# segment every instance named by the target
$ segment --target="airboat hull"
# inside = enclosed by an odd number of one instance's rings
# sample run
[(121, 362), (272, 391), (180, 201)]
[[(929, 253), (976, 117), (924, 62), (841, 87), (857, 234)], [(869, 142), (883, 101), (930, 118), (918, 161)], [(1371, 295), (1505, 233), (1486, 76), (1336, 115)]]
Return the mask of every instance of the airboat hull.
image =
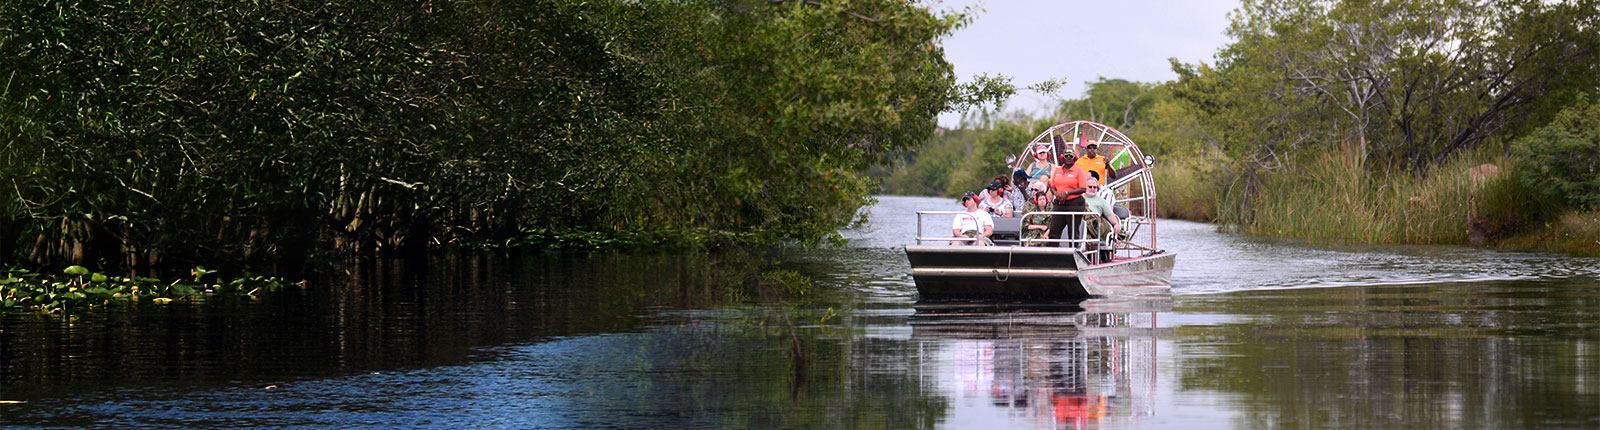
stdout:
[(1169, 293), (1176, 254), (1165, 252), (1142, 257), (1123, 259), (1096, 265), (1089, 263), (1083, 254), (1073, 248), (996, 246), (907, 245), (905, 251), (912, 268), (912, 276), (922, 301), (941, 301), (967, 299), (1040, 300), (1064, 301), (1100, 297), (1132, 296)]
[(1078, 281), (1078, 264), (1073, 255), (1076, 251), (1070, 248), (999, 246), (906, 245), (905, 250), (912, 268), (912, 275), (921, 300), (979, 299), (1066, 300), (1087, 298), (1089, 294)]
[(1121, 259), (1098, 265), (1091, 265), (1081, 253), (1074, 253), (1075, 262), (1080, 266), (1078, 280), (1088, 293), (1097, 296), (1126, 296), (1170, 293), (1172, 273), (1175, 263), (1176, 253), (1162, 252), (1151, 255), (1126, 259)]

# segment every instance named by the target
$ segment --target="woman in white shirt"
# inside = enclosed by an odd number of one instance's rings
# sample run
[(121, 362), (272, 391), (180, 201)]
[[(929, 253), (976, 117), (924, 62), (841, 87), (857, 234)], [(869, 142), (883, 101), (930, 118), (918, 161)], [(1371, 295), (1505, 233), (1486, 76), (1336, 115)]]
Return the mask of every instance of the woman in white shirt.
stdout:
[(978, 204), (979, 209), (995, 216), (1009, 217), (1013, 216), (1013, 203), (1003, 195), (1001, 182), (994, 182), (989, 185), (986, 197), (979, 199)]

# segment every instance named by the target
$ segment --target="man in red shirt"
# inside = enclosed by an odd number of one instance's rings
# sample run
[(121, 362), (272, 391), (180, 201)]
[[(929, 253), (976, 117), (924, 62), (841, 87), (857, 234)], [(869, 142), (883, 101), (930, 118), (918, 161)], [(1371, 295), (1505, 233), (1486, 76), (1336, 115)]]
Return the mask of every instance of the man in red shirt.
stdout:
[[(1052, 211), (1071, 212), (1080, 212), (1087, 211), (1083, 195), (1086, 190), (1084, 180), (1088, 174), (1080, 167), (1075, 165), (1076, 157), (1070, 153), (1063, 153), (1059, 159), (1059, 164), (1052, 173), (1049, 186), (1055, 191), (1056, 199), (1053, 203)], [(1052, 215), (1049, 231), (1049, 239), (1060, 239), (1065, 228), (1069, 226), (1075, 227), (1078, 223), (1079, 216), (1073, 215)], [(1068, 238), (1076, 239), (1076, 228), (1066, 229)], [(1057, 246), (1073, 246), (1070, 244), (1064, 245), (1058, 242)]]

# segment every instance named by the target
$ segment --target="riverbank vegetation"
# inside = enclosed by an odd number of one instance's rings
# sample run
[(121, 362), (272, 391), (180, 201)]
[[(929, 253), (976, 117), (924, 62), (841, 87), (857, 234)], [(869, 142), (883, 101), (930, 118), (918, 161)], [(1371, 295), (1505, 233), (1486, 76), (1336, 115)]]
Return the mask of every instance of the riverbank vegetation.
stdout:
[(539, 0), (516, 3), (453, 1), (406, 6), (362, 1), (190, 2), (123, 2), (38, 1), (0, 3), (0, 218), (0, 264), (51, 267), (79, 264), (112, 273), (151, 273), (203, 264), (221, 269), (296, 276), (315, 256), (417, 250), (464, 244), (601, 247), (611, 240), (787, 240), (812, 243), (831, 237), (868, 200), (874, 181), (862, 173), (887, 155), (925, 143), (939, 112), (997, 100), (1014, 90), (1005, 79), (983, 77), (959, 85), (937, 42), (969, 19), (961, 13), (935, 13), (917, 4), (885, 0), (680, 2)]
[[(1155, 84), (1101, 78), (1043, 119), (1014, 114), (1002, 121), (969, 122), (940, 136), (963, 143), (936, 143), (899, 159), (884, 182), (887, 193), (914, 192), (899, 180), (947, 165), (989, 172), (1004, 170), (999, 153), (1014, 153), (1033, 135), (1012, 129), (1037, 130), (1060, 121), (1088, 119), (1121, 129), (1158, 160), (1162, 216), (1213, 221), (1247, 233), (1343, 241), (1417, 243), (1472, 243), (1559, 250), (1580, 255), (1600, 255), (1600, 244), (1579, 221), (1600, 207), (1600, 109), (1600, 3), (1592, 0), (1552, 3), (1534, 1), (1474, 2), (1322, 2), (1288, 1), (1246, 1), (1232, 16), (1231, 43), (1220, 50), (1213, 64), (1172, 63), (1178, 79)], [(982, 181), (957, 179), (932, 194), (953, 195), (982, 186)], [(1006, 141), (990, 149), (994, 137)]]

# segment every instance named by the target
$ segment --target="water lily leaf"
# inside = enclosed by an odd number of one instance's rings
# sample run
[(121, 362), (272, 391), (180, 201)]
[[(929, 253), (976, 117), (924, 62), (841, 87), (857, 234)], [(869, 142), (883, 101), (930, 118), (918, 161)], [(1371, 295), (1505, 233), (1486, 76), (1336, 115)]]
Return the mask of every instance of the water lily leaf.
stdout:
[(91, 281), (97, 283), (101, 282), (105, 282), (109, 279), (105, 275), (98, 273), (94, 273), (91, 277)]
[(89, 270), (82, 266), (76, 265), (71, 266), (63, 270), (64, 273), (69, 275), (82, 276), (90, 274)]

